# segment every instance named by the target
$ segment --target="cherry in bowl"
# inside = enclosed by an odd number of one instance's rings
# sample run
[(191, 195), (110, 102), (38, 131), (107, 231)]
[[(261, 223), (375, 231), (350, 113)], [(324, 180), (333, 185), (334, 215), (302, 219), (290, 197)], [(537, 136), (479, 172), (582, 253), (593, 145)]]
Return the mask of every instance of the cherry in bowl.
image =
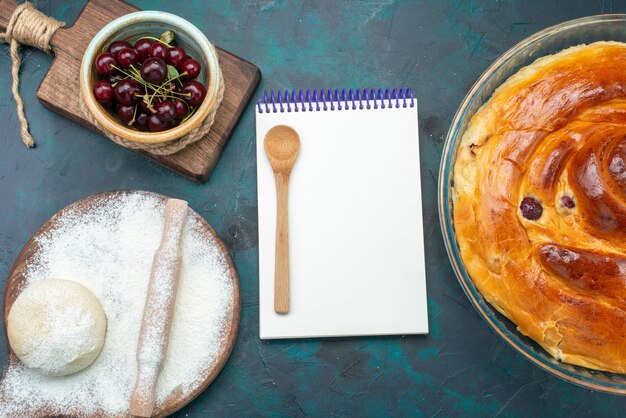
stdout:
[(115, 97), (115, 93), (113, 88), (110, 82), (106, 80), (101, 80), (95, 84), (93, 91), (95, 97), (97, 101), (104, 104), (111, 103)]
[(117, 71), (116, 67), (118, 63), (115, 56), (111, 53), (102, 53), (96, 58), (95, 63), (95, 67), (97, 71), (100, 75), (110, 76), (115, 74)]
[(184, 45), (178, 46), (174, 40), (174, 33), (170, 30), (161, 34), (160, 38), (148, 33), (138, 38), (114, 40), (96, 56), (93, 66), (98, 76), (92, 87), (93, 97), (115, 116), (120, 125), (127, 126), (143, 131), (158, 132), (173, 128), (184, 122), (195, 113), (206, 97), (207, 93), (206, 87), (196, 79), (200, 75), (202, 67), (199, 62), (188, 55)]
[(140, 72), (142, 79), (150, 83), (161, 83), (165, 81), (167, 77), (168, 73), (167, 67), (165, 63), (162, 59), (157, 57), (153, 57), (146, 60), (141, 67)]
[(134, 103), (140, 99), (141, 95), (141, 88), (140, 84), (136, 81), (131, 79), (126, 79), (117, 83), (115, 89), (115, 96), (118, 102), (122, 104), (129, 105)]
[(183, 87), (181, 91), (183, 94), (185, 99), (189, 105), (193, 106), (197, 106), (201, 104), (204, 99), (206, 95), (206, 89), (202, 84), (195, 80), (191, 80), (184, 83)]

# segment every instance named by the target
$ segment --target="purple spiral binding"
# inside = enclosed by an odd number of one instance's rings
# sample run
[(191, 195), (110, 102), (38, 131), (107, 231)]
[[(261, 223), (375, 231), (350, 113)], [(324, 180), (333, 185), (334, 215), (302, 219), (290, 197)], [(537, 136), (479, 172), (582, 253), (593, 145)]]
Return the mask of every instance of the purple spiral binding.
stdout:
[(296, 112), (300, 111), (305, 112), (333, 110), (350, 110), (397, 108), (416, 107), (415, 97), (411, 88), (372, 89), (359, 89), (297, 90), (276, 90), (264, 91), (263, 95), (257, 101), (257, 109), (259, 113)]

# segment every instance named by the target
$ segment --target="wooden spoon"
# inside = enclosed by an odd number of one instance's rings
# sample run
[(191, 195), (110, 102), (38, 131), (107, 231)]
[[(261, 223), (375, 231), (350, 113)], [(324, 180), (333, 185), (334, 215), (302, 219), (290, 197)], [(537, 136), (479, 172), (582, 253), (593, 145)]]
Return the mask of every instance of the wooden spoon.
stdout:
[(277, 192), (277, 212), (276, 235), (275, 270), (274, 307), (275, 312), (285, 314), (289, 312), (290, 306), (289, 261), (288, 228), (288, 185), (291, 171), (300, 149), (300, 139), (297, 133), (293, 128), (283, 125), (277, 125), (268, 131), (264, 140), (264, 148), (273, 170), (275, 177)]

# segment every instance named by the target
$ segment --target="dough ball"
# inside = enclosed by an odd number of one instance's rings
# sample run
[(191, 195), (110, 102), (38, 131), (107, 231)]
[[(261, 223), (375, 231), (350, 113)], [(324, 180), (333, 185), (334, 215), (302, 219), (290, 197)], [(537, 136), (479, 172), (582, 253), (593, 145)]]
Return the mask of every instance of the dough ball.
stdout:
[(25, 288), (14, 302), (8, 315), (7, 330), (9, 343), (16, 356), (28, 367), (48, 375), (63, 376), (77, 372), (89, 366), (98, 356), (103, 346), (106, 330), (106, 318), (101, 304), (92, 292), (78, 282), (58, 279), (46, 279), (34, 283)]

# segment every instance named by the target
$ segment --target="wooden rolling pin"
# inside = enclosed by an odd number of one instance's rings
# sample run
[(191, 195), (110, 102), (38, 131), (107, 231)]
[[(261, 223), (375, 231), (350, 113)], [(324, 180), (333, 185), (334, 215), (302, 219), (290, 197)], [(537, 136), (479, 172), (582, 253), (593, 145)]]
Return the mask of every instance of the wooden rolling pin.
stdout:
[(151, 274), (137, 349), (137, 376), (131, 400), (130, 414), (137, 417), (150, 417), (154, 410), (156, 402), (156, 388), (159, 375), (163, 365), (168, 344), (176, 299), (182, 259), (181, 254), (181, 244), (183, 232), (187, 220), (188, 208), (188, 202), (175, 199), (169, 199), (166, 204), (164, 228), (161, 243), (154, 256)]

